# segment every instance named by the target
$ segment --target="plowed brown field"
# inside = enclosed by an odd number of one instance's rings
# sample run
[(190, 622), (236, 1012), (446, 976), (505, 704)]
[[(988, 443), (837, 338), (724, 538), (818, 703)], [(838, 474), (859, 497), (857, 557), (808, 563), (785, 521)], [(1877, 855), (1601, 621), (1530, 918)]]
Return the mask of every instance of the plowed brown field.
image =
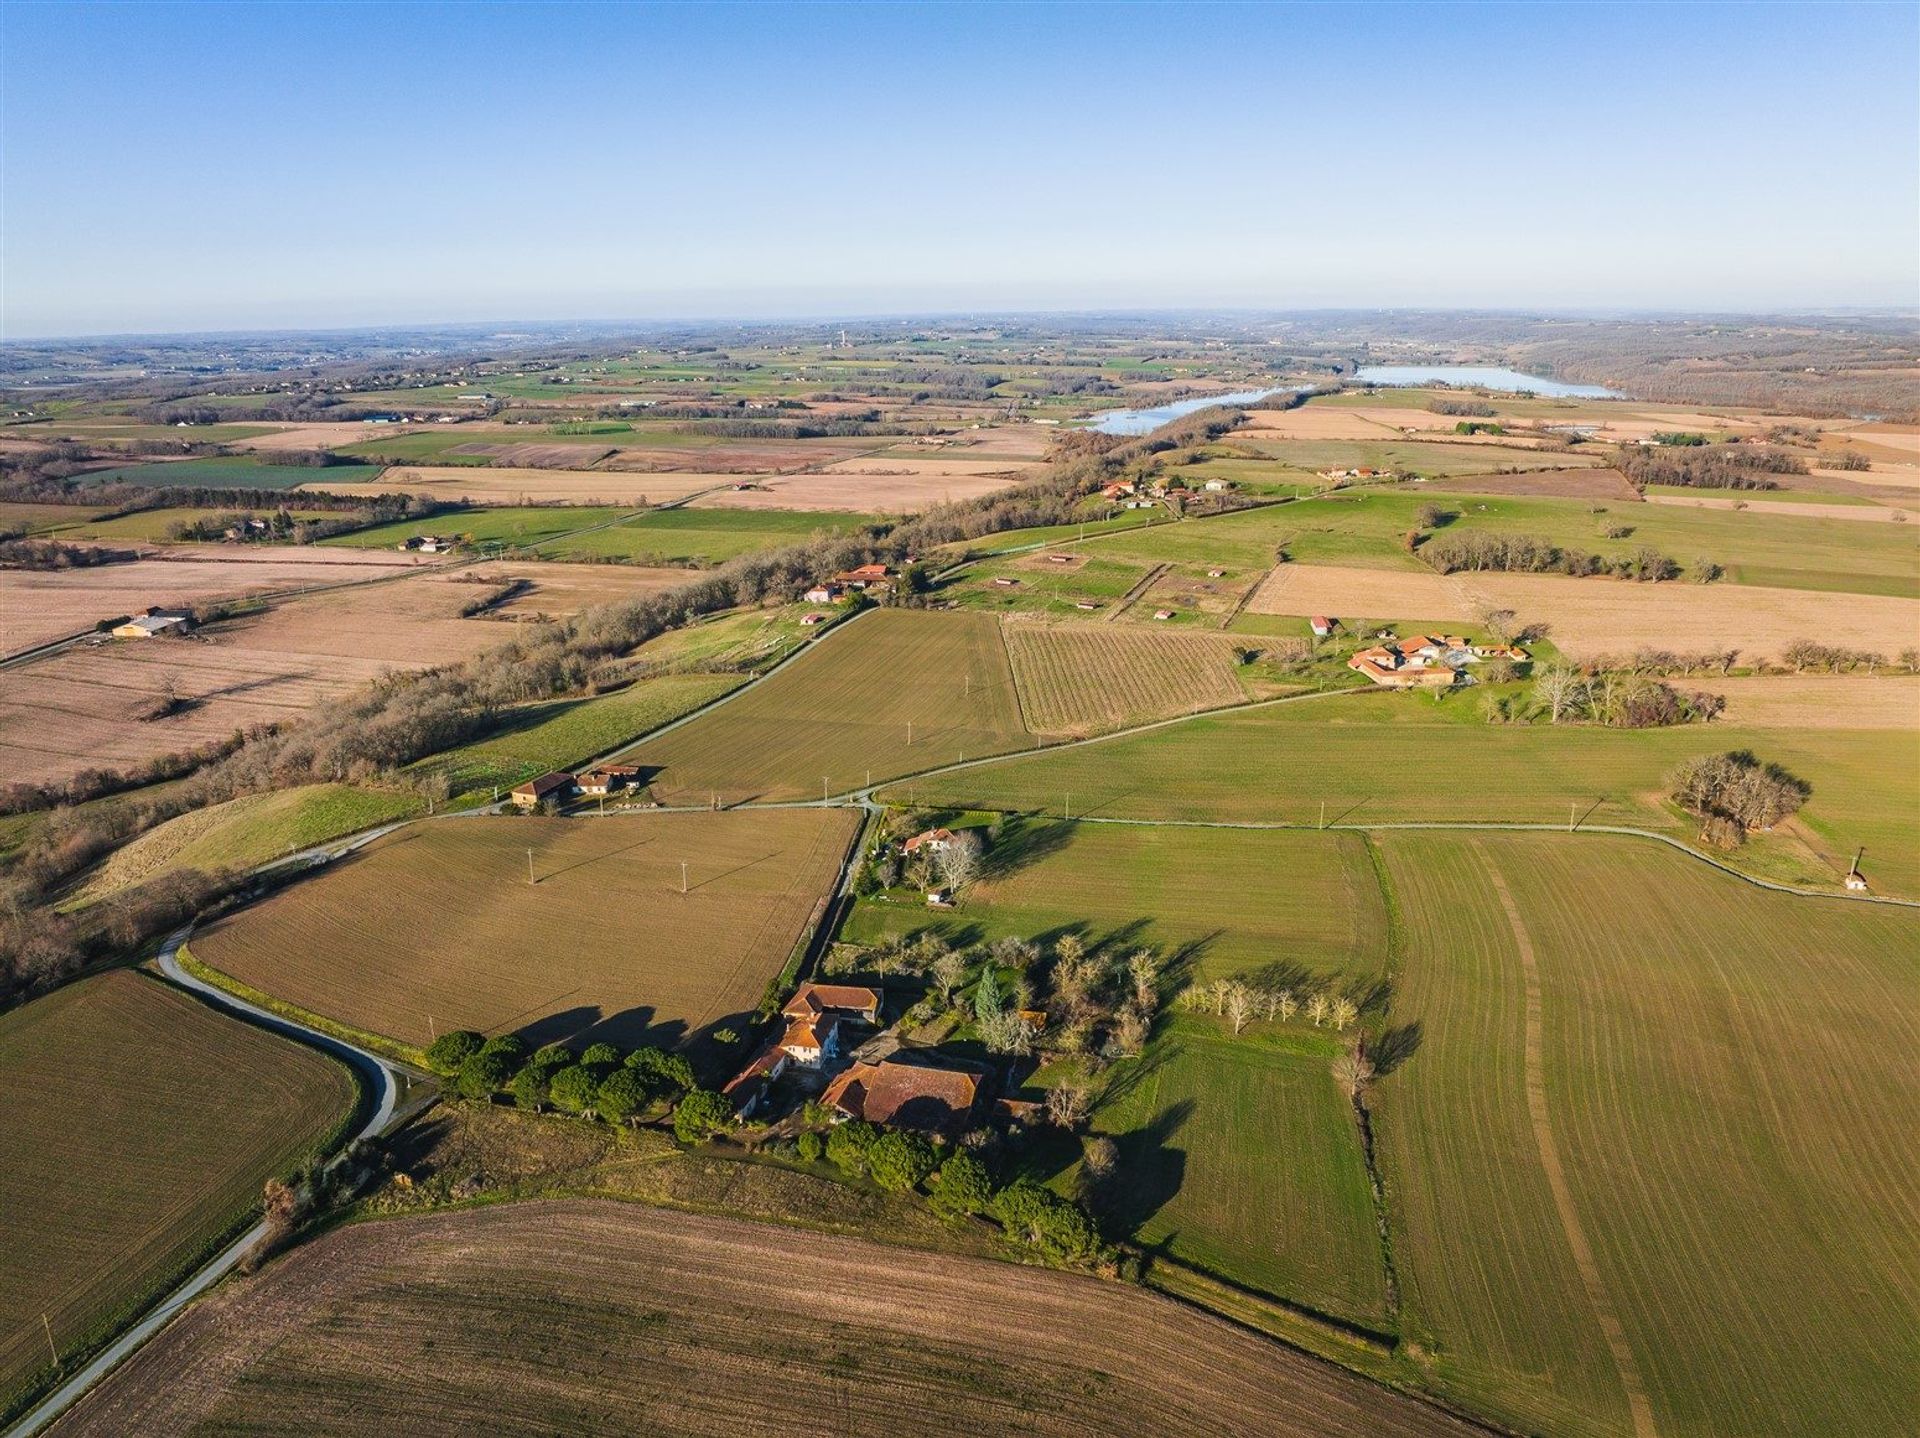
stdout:
[(602, 1201), (538, 1202), (340, 1229), (197, 1307), (117, 1372), (53, 1431), (65, 1435), (206, 1431), (317, 1431), (335, 1435), (409, 1433), (786, 1434), (799, 1422), (847, 1435), (1243, 1434), (1388, 1438), (1481, 1432), (1458, 1419), (1143, 1290), (1074, 1275), (892, 1248), (852, 1239)]

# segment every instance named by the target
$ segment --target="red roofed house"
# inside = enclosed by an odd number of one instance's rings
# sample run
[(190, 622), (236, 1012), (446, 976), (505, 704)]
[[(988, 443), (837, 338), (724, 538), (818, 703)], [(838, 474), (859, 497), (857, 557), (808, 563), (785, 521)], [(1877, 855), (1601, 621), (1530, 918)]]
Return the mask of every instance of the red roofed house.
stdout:
[(638, 766), (619, 764), (601, 765), (578, 778), (578, 786), (581, 793), (591, 796), (602, 795), (623, 790), (636, 782), (641, 771)]
[(840, 587), (835, 584), (821, 583), (810, 588), (802, 595), (805, 602), (815, 604), (829, 604), (837, 601), (840, 596)]
[(952, 831), (944, 827), (925, 831), (906, 840), (902, 847), (903, 853), (912, 854), (924, 849), (931, 853), (944, 850), (954, 837)]
[(884, 564), (874, 563), (862, 565), (835, 576), (835, 582), (851, 587), (864, 589), (875, 585), (884, 584), (889, 576), (887, 568)]
[(1333, 625), (1333, 620), (1327, 616), (1315, 615), (1310, 620), (1310, 630), (1316, 637), (1327, 637), (1332, 633)]
[(575, 775), (563, 772), (552, 772), (538, 777), (515, 787), (510, 792), (510, 797), (515, 804), (523, 808), (533, 808), (549, 797), (565, 798), (573, 792), (576, 786)]
[(869, 1024), (878, 1024), (881, 996), (878, 991), (863, 985), (833, 985), (808, 982), (802, 985), (782, 1009), (783, 1016), (793, 1019), (815, 1018), (830, 1013), (857, 1018)]
[(874, 1064), (855, 1062), (828, 1086), (822, 1101), (840, 1117), (930, 1132), (948, 1132), (964, 1127), (970, 1120), (979, 1095), (980, 1079), (974, 1072), (887, 1060)]

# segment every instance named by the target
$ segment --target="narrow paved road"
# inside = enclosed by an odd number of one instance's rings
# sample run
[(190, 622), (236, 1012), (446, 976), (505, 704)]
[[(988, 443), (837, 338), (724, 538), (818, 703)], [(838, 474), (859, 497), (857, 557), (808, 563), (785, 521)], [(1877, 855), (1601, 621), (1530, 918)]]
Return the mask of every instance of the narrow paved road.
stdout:
[[(158, 958), (159, 967), (168, 979), (227, 1011), (346, 1062), (374, 1096), (373, 1111), (361, 1128), (341, 1146), (383, 1133), (395, 1116), (400, 1086), (399, 1075), (383, 1058), (241, 1000), (189, 974), (179, 962), (178, 951), (191, 930), (185, 927), (169, 937)], [(9, 1438), (24, 1438), (38, 1433), (201, 1294), (233, 1270), (265, 1235), (268, 1227), (262, 1219), (207, 1263), (145, 1316), (33, 1408), (9, 1430)]]

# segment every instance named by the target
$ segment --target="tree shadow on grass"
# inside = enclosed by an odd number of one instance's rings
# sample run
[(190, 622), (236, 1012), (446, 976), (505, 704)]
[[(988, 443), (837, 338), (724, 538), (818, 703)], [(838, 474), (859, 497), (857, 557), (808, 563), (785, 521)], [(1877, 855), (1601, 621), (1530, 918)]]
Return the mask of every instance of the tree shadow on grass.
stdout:
[(1375, 1067), (1376, 1075), (1382, 1077), (1392, 1073), (1406, 1062), (1419, 1048), (1423, 1039), (1422, 1025), (1417, 1019), (1406, 1024), (1389, 1026), (1367, 1047), (1367, 1052)]
[(1118, 1154), (1115, 1171), (1101, 1187), (1098, 1205), (1111, 1231), (1131, 1233), (1147, 1222), (1179, 1193), (1184, 1183), (1187, 1160), (1186, 1151), (1170, 1143), (1194, 1112), (1196, 1106), (1191, 1099), (1181, 1099), (1157, 1113), (1144, 1125), (1114, 1138)]
[(1059, 821), (1021, 815), (1008, 818), (1001, 824), (999, 834), (982, 857), (981, 878), (989, 880), (1004, 879), (1061, 851), (1071, 844), (1075, 833), (1071, 826)]

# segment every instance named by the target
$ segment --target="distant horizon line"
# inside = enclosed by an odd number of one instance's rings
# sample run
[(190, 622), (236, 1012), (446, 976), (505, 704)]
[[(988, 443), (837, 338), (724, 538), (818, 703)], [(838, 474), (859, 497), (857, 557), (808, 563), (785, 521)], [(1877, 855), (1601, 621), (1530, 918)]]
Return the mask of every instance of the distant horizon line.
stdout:
[(469, 320), (383, 320), (344, 325), (276, 325), (240, 328), (55, 332), (0, 337), (0, 350), (43, 344), (242, 338), (371, 335), (397, 329), (450, 334), (473, 331), (590, 329), (604, 332), (630, 329), (733, 326), (744, 328), (811, 325), (1052, 319), (1101, 319), (1210, 318), (1248, 320), (1346, 315), (1472, 315), (1520, 318), (1610, 320), (1747, 320), (1823, 318), (1876, 318), (1920, 324), (1920, 306), (1861, 304), (1806, 304), (1759, 308), (1619, 306), (1384, 305), (1323, 305), (1297, 308), (1155, 305), (1136, 307), (1095, 307), (857, 311), (748, 317), (736, 314), (557, 319), (520, 316)]

